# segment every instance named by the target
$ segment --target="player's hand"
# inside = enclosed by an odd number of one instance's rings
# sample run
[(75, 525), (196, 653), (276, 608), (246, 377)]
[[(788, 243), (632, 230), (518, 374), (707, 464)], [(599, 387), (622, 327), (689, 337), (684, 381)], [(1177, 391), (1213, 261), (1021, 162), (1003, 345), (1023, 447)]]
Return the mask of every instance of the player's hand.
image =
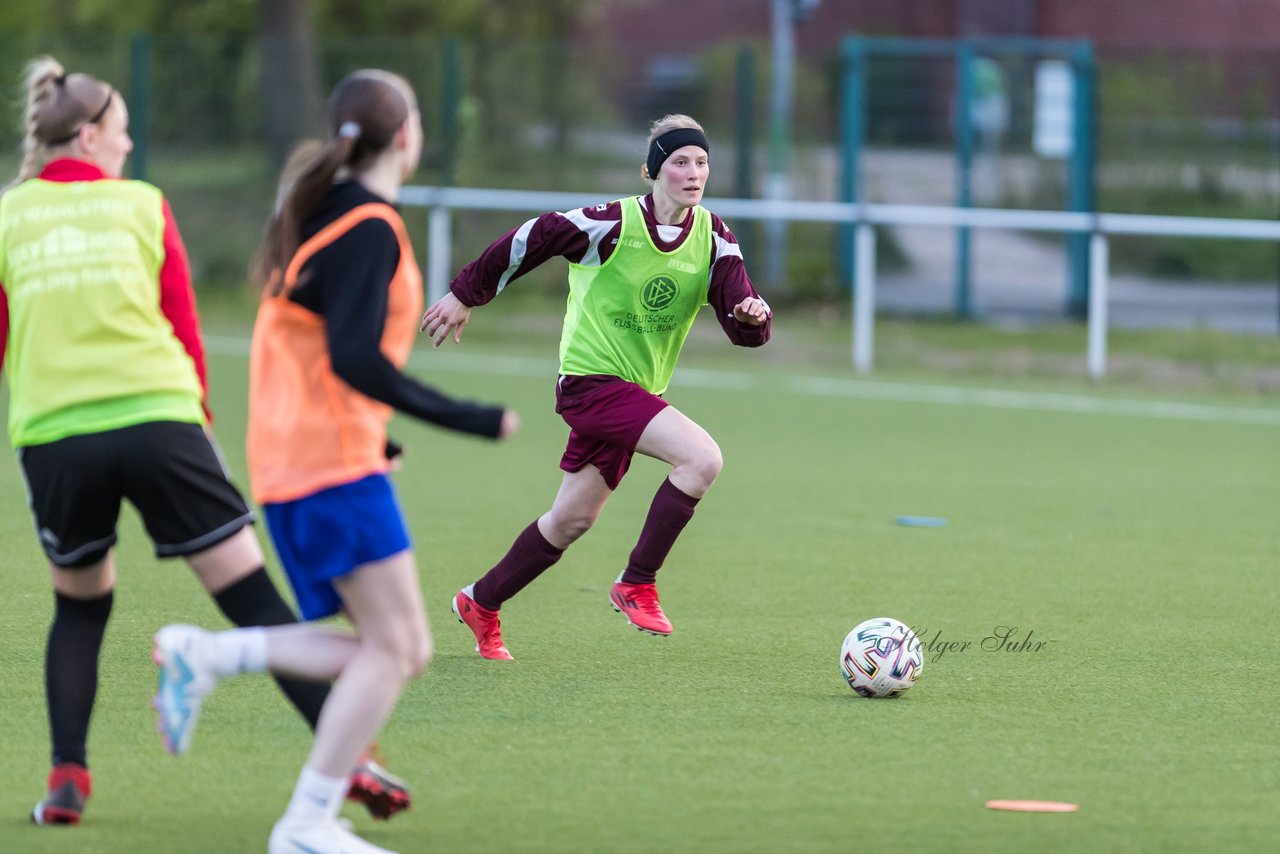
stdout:
[(444, 297), (427, 309), (420, 324), (420, 332), (426, 332), (433, 340), (433, 347), (438, 348), (452, 334), (454, 342), (460, 344), (462, 333), (469, 320), (472, 308), (465, 305), (451, 293), (447, 293)]
[(513, 409), (504, 409), (502, 417), (500, 429), (497, 439), (501, 440), (511, 437), (519, 430), (520, 422), (518, 415)]
[(388, 471), (392, 473), (398, 472), (402, 469), (403, 461), (404, 447), (388, 437), (385, 442), (384, 455), (388, 462)]
[(771, 314), (767, 305), (762, 299), (757, 297), (749, 297), (733, 307), (733, 316), (737, 321), (754, 326), (762, 326)]

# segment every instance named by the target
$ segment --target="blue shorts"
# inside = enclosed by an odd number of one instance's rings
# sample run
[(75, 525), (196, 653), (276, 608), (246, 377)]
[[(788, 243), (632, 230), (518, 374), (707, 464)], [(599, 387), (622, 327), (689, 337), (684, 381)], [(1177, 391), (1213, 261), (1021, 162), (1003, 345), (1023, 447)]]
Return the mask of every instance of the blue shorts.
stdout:
[(326, 489), (294, 501), (265, 504), (263, 510), (274, 547), (294, 591), (303, 619), (314, 620), (338, 613), (342, 601), (332, 582), (363, 565), (385, 559), (410, 548), (410, 540), (390, 481), (385, 475), (375, 474), (353, 482)]

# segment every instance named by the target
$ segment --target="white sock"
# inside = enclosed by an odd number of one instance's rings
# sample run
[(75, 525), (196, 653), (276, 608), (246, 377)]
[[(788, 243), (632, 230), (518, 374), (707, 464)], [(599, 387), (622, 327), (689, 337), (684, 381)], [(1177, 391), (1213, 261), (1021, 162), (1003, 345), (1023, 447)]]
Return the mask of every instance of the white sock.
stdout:
[(346, 795), (349, 784), (348, 778), (333, 778), (322, 775), (305, 766), (301, 772), (283, 819), (307, 822), (325, 821), (335, 819)]
[(214, 667), (219, 678), (246, 673), (258, 673), (267, 671), (267, 633), (263, 627), (250, 627), (213, 633), (214, 657)]

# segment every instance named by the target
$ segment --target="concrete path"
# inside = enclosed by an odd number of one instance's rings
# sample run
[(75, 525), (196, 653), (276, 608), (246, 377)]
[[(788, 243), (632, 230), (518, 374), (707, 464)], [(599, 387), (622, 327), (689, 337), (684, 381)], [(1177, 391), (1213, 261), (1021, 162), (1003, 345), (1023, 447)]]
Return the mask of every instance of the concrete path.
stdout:
[[(1115, 326), (1138, 328), (1209, 328), (1263, 334), (1280, 334), (1280, 285), (1275, 281), (1253, 285), (1233, 283), (1167, 281), (1119, 274), (1111, 278), (1110, 321)], [(1063, 318), (1067, 292), (1066, 253), (1061, 239), (1018, 232), (983, 229), (971, 231), (971, 295), (973, 311), (980, 316), (1031, 319)], [(881, 310), (908, 312), (951, 312), (955, 305), (955, 232), (950, 229), (927, 227), (897, 227), (892, 233), (912, 263), (909, 271), (884, 275), (879, 281), (877, 304)], [(897, 203), (949, 205), (954, 204), (954, 160), (949, 155), (927, 152), (869, 151), (863, 171), (868, 200)]]
[[(1109, 319), (1113, 326), (1133, 328), (1207, 328), (1261, 334), (1280, 335), (1280, 284), (1243, 285), (1234, 283), (1163, 281), (1123, 274), (1110, 280)], [(1045, 242), (1014, 232), (984, 230), (971, 232), (971, 304), (975, 315), (1003, 319), (1045, 320), (1063, 318), (1067, 295), (1067, 255), (1060, 241)], [(913, 264), (909, 272), (882, 275), (878, 280), (877, 307), (882, 310), (910, 313), (949, 313), (955, 309), (955, 232), (939, 228), (901, 227), (894, 234)]]

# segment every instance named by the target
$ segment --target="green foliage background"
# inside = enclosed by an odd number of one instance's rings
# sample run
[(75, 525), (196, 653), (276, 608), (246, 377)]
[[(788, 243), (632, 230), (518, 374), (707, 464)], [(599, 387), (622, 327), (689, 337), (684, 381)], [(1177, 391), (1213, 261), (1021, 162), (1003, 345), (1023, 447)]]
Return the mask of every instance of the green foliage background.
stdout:
[[(737, 194), (738, 163), (746, 158), (749, 194), (759, 194), (764, 171), (769, 74), (767, 41), (722, 41), (688, 48), (688, 80), (667, 90), (650, 77), (649, 61), (673, 54), (671, 45), (635, 43), (603, 44), (589, 36), (606, 9), (586, 1), (452, 0), (446, 2), (318, 0), (311, 5), (316, 80), (323, 91), (354, 67), (384, 66), (405, 74), (422, 96), (429, 150), (417, 183), (630, 193), (643, 188), (637, 177), (646, 122), (669, 109), (696, 113), (717, 141), (712, 195)], [(265, 0), (196, 0), (179, 4), (148, 0), (122, 6), (100, 0), (60, 0), (52, 10), (38, 4), (12, 3), (0, 6), (0, 55), (9, 57), (9, 71), (0, 70), (15, 121), (21, 60), (44, 52), (115, 82), (135, 101), (147, 100), (147, 176), (172, 195), (203, 284), (236, 286), (268, 209), (274, 175), (265, 146), (258, 22)], [(1246, 51), (1194, 56), (1134, 51), (1099, 56), (1099, 208), (1107, 211), (1272, 218), (1280, 208), (1271, 109), (1275, 84), (1265, 55)], [(838, 185), (839, 59), (832, 51), (798, 55), (789, 170), (800, 198), (836, 198)], [(936, 108), (950, 77), (943, 66), (886, 59), (871, 68), (872, 145), (946, 152), (954, 145), (945, 112)], [(1112, 255), (1118, 271), (1139, 271), (1159, 278), (1273, 281), (1277, 267), (1276, 248), (1266, 243), (1135, 238), (1115, 242)], [(1063, 165), (1030, 155), (1032, 65), (996, 56), (1004, 69), (1015, 109), (1008, 139), (993, 168), (1007, 175), (1003, 197), (982, 203), (1055, 209), (1066, 203)], [(786, 270), (794, 295), (826, 298), (843, 290), (835, 229), (794, 229)], [(750, 56), (748, 114), (741, 113), (739, 59)], [(141, 43), (150, 61), (150, 76), (139, 79), (133, 59)], [(757, 238), (755, 225), (743, 224), (740, 236), (749, 252)], [(911, 260), (885, 251), (885, 263), (902, 267)], [(13, 153), (19, 137), (11, 132), (0, 148)], [(893, 233), (885, 231), (884, 247), (895, 248)]]

